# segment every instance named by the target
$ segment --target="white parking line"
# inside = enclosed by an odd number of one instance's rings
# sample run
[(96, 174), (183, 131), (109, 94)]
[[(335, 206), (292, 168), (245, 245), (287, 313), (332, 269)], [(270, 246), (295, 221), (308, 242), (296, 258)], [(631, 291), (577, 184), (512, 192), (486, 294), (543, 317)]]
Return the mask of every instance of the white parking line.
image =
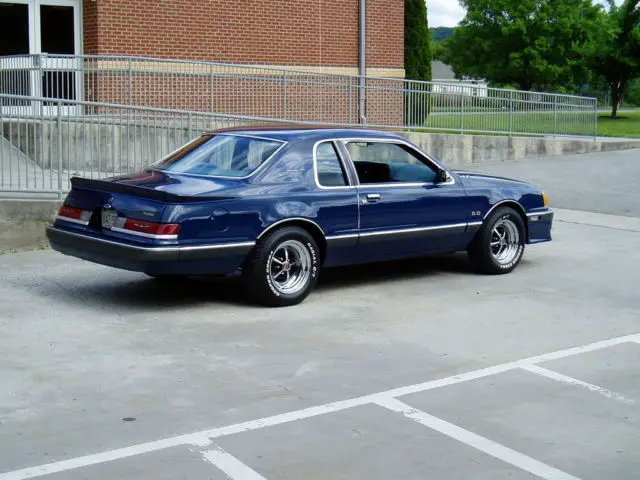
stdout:
[(541, 478), (552, 480), (578, 480), (578, 478), (507, 447), (420, 410), (414, 408), (394, 398), (377, 399), (376, 404), (389, 410), (399, 413), (410, 419), (439, 432), (464, 444), (474, 448), (502, 461), (517, 467)]
[(531, 357), (444, 378), (384, 391), (347, 400), (339, 401), (223, 427), (214, 428), (113, 450), (26, 468), (0, 474), (0, 480), (21, 480), (93, 465), (182, 445), (208, 446), (213, 439), (238, 433), (286, 423), (373, 403), (379, 400), (411, 394), (482, 378), (516, 369), (528, 365), (572, 356), (630, 342), (640, 342), (640, 334), (633, 334)]
[(631, 398), (628, 398), (616, 392), (582, 381), (536, 365), (527, 365), (520, 368), (522, 369), (553, 380), (571, 385), (578, 386), (600, 394), (608, 398), (630, 405), (635, 405), (635, 400)]
[(260, 475), (248, 466), (218, 446), (216, 449), (207, 451), (202, 454), (204, 459), (221, 470), (232, 480), (267, 480), (262, 476)]

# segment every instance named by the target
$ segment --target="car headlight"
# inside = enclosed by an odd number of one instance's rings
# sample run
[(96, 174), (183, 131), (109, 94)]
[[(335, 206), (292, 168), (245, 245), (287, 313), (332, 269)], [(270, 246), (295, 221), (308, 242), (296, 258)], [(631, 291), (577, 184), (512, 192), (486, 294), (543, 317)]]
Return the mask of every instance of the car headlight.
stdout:
[(550, 204), (548, 194), (547, 196), (546, 192), (542, 192), (542, 195), (545, 208), (546, 207), (550, 206), (548, 205)]

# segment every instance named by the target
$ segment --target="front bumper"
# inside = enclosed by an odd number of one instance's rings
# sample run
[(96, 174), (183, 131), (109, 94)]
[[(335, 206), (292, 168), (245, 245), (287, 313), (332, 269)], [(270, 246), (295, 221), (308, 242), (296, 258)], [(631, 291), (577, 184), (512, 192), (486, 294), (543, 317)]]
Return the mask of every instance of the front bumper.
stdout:
[(551, 233), (554, 216), (554, 211), (547, 210), (547, 211), (527, 213), (527, 219), (528, 223), (527, 227), (528, 233), (528, 243), (535, 243), (547, 242), (552, 240)]
[[(46, 231), (47, 237), (53, 249), (61, 253), (96, 263), (126, 270), (154, 273), (182, 273), (186, 274), (207, 273), (226, 273), (225, 270), (233, 270), (243, 260), (253, 247), (256, 242), (244, 242), (188, 246), (142, 246), (115, 241), (91, 235), (65, 230), (51, 225)], [(217, 267), (211, 264), (217, 262)]]

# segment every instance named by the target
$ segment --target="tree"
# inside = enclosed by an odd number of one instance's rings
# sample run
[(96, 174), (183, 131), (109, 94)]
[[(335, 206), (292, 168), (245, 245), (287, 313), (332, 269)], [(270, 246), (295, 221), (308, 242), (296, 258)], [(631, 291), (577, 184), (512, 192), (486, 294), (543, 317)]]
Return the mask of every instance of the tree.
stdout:
[(631, 82), (628, 88), (626, 99), (628, 103), (636, 107), (640, 107), (640, 77)]
[(440, 42), (445, 40), (453, 36), (454, 28), (452, 27), (438, 27), (429, 29), (433, 32), (433, 38), (432, 36), (434, 42)]
[(449, 42), (449, 61), (456, 75), (477, 78), (483, 78), (496, 85), (512, 85), (523, 90), (550, 90), (570, 92), (575, 91), (577, 86), (585, 84), (590, 76), (590, 63), (584, 59), (584, 46), (593, 43), (605, 15), (601, 6), (594, 5), (592, 0), (460, 0), (461, 5), (467, 8), (467, 14)]
[(602, 32), (602, 37), (595, 47), (595, 70), (605, 81), (611, 92), (612, 106), (611, 118), (615, 119), (620, 102), (634, 79), (640, 76), (640, 0), (627, 0), (619, 8), (612, 0), (608, 0), (609, 6), (609, 28)]
[(405, 0), (405, 17), (404, 52), (405, 74), (407, 79), (430, 81), (432, 79), (431, 64), (432, 57), (431, 50), (431, 33), (429, 30), (428, 24), (426, 0)]
[(441, 41), (432, 41), (432, 51), (433, 59), (441, 61), (448, 64), (450, 61), (450, 47), (449, 45), (450, 41), (450, 37)]

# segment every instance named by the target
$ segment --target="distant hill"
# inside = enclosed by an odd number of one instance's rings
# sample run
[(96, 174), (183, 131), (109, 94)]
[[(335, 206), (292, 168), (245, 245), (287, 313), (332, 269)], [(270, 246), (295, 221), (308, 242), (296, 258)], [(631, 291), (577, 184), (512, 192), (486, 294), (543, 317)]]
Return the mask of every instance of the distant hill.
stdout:
[(431, 31), (434, 32), (434, 39), (437, 43), (453, 36), (454, 28), (452, 27), (438, 27), (434, 28), (430, 28)]

